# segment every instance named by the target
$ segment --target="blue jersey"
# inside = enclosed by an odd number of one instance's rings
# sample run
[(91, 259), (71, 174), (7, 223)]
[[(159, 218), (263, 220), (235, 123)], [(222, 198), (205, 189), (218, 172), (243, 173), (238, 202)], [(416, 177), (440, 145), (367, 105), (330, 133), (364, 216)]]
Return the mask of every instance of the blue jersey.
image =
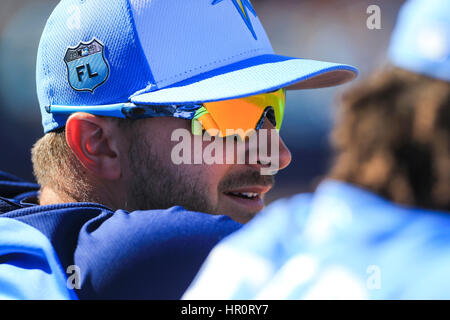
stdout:
[[(72, 203), (42, 206), (30, 203), (29, 199), (36, 195), (39, 186), (27, 184), (9, 176), (2, 175), (8, 179), (0, 183), (0, 190), (6, 191), (12, 208), (0, 216), (14, 219), (40, 230), (52, 244), (65, 271), (69, 270), (67, 276), (79, 275), (79, 286), (75, 286), (75, 291), (80, 299), (179, 299), (192, 280), (211, 249), (224, 237), (239, 229), (242, 226), (225, 216), (213, 215), (188, 211), (180, 207), (175, 207), (165, 210), (136, 211), (131, 213), (121, 210), (113, 211), (103, 205), (92, 203)], [(20, 188), (20, 183), (24, 183), (24, 189)]]
[(450, 213), (437, 212), (399, 206), (383, 199), (374, 194), (349, 184), (329, 180), (321, 184), (314, 194), (298, 195), (286, 200), (281, 200), (268, 207), (244, 228), (224, 240), (213, 250), (193, 283), (185, 295), (184, 299), (399, 299), (450, 299), (450, 278), (447, 273), (450, 268)]

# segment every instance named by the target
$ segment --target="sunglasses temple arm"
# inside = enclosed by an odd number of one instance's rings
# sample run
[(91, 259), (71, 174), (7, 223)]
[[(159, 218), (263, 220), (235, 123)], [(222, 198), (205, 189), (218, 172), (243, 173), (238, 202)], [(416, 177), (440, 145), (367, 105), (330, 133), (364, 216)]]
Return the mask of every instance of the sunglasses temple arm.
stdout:
[(45, 108), (47, 112), (57, 115), (69, 115), (73, 113), (80, 112), (84, 112), (95, 115), (100, 116), (114, 117), (123, 119), (127, 118), (127, 111), (136, 106), (131, 103), (121, 103), (119, 104), (115, 104), (96, 106), (66, 106), (58, 105), (46, 106)]

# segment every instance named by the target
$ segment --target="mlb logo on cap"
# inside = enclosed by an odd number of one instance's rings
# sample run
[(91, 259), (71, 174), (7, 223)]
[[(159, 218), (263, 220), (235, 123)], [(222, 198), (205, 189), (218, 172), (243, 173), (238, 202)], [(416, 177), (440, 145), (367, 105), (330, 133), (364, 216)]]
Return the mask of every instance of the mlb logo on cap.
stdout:
[[(37, 88), (45, 133), (63, 127), (68, 116), (48, 112), (50, 106), (97, 106), (127, 103), (146, 105), (180, 105), (211, 102), (246, 97), (283, 88), (292, 89), (321, 88), (341, 84), (354, 78), (358, 72), (355, 68), (347, 65), (282, 56), (275, 54), (250, 0), (83, 0), (62, 0), (55, 9), (48, 20), (39, 45), (37, 65)], [(80, 17), (79, 28), (70, 28), (68, 22), (75, 7)]]

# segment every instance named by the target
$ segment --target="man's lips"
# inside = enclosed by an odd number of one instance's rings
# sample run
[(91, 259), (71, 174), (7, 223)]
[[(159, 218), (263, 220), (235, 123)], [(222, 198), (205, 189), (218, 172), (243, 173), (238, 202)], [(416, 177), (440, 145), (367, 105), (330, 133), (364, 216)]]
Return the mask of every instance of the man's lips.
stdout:
[(235, 188), (224, 191), (223, 193), (227, 195), (234, 195), (239, 196), (241, 195), (245, 197), (256, 197), (260, 198), (272, 188), (272, 184), (268, 186), (248, 186)]
[(225, 196), (229, 199), (236, 205), (243, 207), (245, 207), (247, 211), (255, 213), (258, 212), (264, 208), (263, 198), (264, 194), (268, 192), (272, 188), (271, 184), (270, 186), (249, 186), (230, 189), (223, 192)]

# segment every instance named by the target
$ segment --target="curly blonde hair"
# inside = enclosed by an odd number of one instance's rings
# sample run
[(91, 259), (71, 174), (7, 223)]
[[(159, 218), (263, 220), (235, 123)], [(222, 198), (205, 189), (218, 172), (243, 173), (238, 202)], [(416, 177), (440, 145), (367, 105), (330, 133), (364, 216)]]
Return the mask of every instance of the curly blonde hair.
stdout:
[(338, 120), (332, 135), (332, 142), (336, 152), (336, 159), (330, 174), (331, 178), (346, 181), (368, 189), (390, 200), (400, 204), (438, 210), (450, 210), (450, 83), (410, 72), (394, 67), (388, 67), (369, 77), (344, 94), (340, 104)]

